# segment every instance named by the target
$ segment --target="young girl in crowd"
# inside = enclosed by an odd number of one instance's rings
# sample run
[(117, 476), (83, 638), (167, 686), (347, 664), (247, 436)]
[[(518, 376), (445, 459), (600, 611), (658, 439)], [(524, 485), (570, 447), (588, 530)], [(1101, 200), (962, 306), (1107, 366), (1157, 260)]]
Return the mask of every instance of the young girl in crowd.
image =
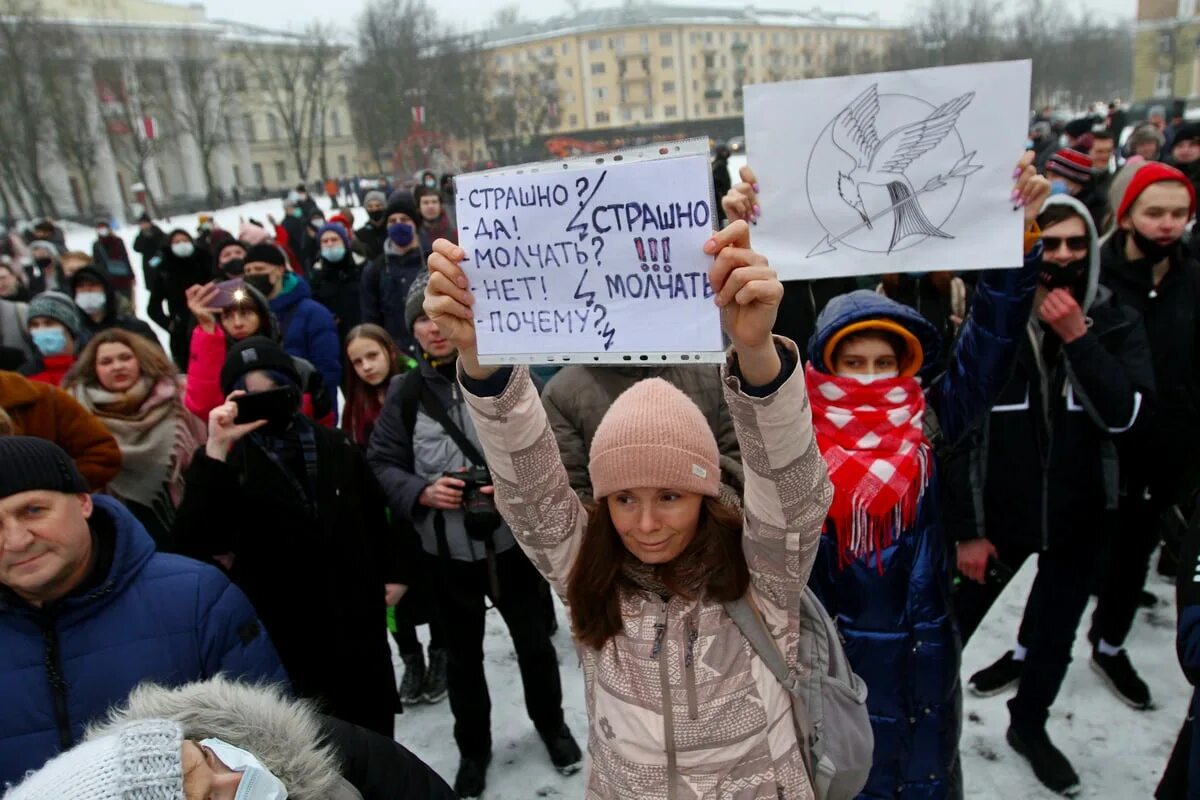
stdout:
[(797, 345), (771, 335), (783, 288), (764, 258), (749, 249), (749, 226), (739, 221), (713, 237), (704, 250), (717, 257), (709, 275), (732, 347), (724, 372), (725, 392), (745, 462), (745, 516), (731, 492), (721, 492), (718, 445), (700, 410), (682, 392), (660, 379), (641, 380), (617, 399), (603, 418), (591, 447), (589, 467), (596, 507), (586, 509), (573, 491), (528, 368), (484, 368), (477, 361), (472, 294), (459, 264), (465, 251), (443, 239), (435, 243), (424, 310), (459, 353), (459, 378), (493, 477), (498, 508), (532, 561), (568, 603), (586, 680), (591, 765), (586, 798), (661, 799), (689, 796), (810, 797), (813, 790), (795, 733), (788, 694), (748, 646), (721, 604), (750, 594), (791, 667), (799, 669), (797, 641), (801, 600), (831, 494), (827, 473), (816, 446)]
[[(340, 426), (352, 440), (365, 450), (392, 380), (403, 372), (399, 352), (390, 336), (381, 326), (367, 323), (354, 327), (346, 337), (344, 352), (345, 378), (343, 390), (347, 400)], [(407, 704), (440, 702), (447, 694), (446, 674), (447, 660), (440, 626), (432, 613), (420, 574), (414, 573), (409, 590), (395, 608), (395, 628), (392, 633), (405, 668), (400, 687), (401, 702)], [(428, 665), (415, 628), (427, 620), (430, 627), (430, 637)], [(397, 533), (411, 538), (415, 545), (415, 535), (411, 530)], [(414, 549), (411, 556), (419, 558), (419, 552)]]
[[(278, 324), (262, 294), (239, 278), (218, 284), (210, 283), (190, 287), (186, 292), (188, 307), (196, 322), (192, 332), (187, 371), (188, 379), (184, 401), (187, 408), (202, 420), (207, 420), (210, 411), (225, 401), (219, 382), (220, 371), (229, 347), (251, 336), (260, 335), (279, 343), (281, 336)], [(326, 391), (321, 374), (306, 360), (293, 357), (300, 375), (304, 398), (303, 413), (325, 424), (332, 423), (332, 398)]]
[(170, 534), (175, 510), (183, 496), (183, 475), (197, 447), (206, 440), (205, 424), (183, 408), (184, 381), (158, 345), (120, 328), (109, 328), (92, 338), (67, 378), (65, 388), (112, 433), (121, 450), (121, 470), (109, 484), (108, 491), (122, 501), (143, 524), (161, 550), (171, 550)]

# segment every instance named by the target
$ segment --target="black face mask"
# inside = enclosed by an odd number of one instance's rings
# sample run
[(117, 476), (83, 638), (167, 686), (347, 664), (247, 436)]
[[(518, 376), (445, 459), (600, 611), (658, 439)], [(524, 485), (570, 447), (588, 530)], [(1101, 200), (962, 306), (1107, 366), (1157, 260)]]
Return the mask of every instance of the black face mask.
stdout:
[(369, 219), (373, 222), (378, 222), (383, 220), (385, 216), (386, 209), (379, 209), (377, 210), (369, 211), (368, 214)]
[(1078, 286), (1086, 274), (1090, 265), (1090, 258), (1086, 257), (1061, 266), (1043, 260), (1037, 281), (1047, 289), (1072, 288)]
[(50, 269), (53, 265), (53, 260), (50, 258), (43, 257), (41, 258), (36, 258), (35, 263), (41, 271), (45, 271)]
[(220, 268), (223, 273), (230, 277), (235, 277), (242, 276), (244, 272), (245, 263), (243, 259), (234, 259), (224, 263)]
[(1167, 245), (1161, 245), (1154, 240), (1147, 237), (1135, 228), (1132, 232), (1132, 239), (1142, 253), (1146, 263), (1156, 264), (1167, 258), (1171, 258), (1179, 251), (1181, 240), (1176, 240)]
[(246, 284), (254, 288), (266, 297), (270, 296), (273, 286), (269, 275), (260, 274), (254, 275), (245, 275), (243, 279)]
[(1176, 167), (1191, 181), (1195, 182), (1200, 175), (1200, 159), (1186, 164), (1176, 164)]

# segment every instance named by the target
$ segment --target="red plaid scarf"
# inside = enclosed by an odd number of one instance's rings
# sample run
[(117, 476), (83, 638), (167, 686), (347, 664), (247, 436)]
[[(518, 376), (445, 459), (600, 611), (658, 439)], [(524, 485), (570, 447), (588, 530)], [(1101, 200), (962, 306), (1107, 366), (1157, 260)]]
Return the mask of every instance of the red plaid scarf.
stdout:
[(818, 372), (810, 363), (805, 370), (818, 446), (826, 461), (835, 492), (825, 526), (832, 526), (838, 542), (839, 567), (844, 567), (852, 560), (875, 552), (878, 568), (882, 573), (881, 551), (890, 545), (898, 534), (914, 524), (918, 506), (928, 479), (931, 448), (922, 428), (926, 401), (919, 382), (913, 378), (900, 377), (864, 384), (857, 380)]

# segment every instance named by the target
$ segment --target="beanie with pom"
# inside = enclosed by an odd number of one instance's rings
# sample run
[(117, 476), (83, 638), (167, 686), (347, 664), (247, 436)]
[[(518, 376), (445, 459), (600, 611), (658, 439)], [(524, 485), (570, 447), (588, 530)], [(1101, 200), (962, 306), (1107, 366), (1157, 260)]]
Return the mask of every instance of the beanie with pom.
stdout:
[(675, 386), (660, 378), (647, 378), (636, 383), (617, 398), (599, 424), (590, 449), (589, 469), (595, 499), (599, 500), (618, 491), (642, 488), (666, 488), (718, 497), (720, 488), (719, 449), (708, 422), (696, 404)]

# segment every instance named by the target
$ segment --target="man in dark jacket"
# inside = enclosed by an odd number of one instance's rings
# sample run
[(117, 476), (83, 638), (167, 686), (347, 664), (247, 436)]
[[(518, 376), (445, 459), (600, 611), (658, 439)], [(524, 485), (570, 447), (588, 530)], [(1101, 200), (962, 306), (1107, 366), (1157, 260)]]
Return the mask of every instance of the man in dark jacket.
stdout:
[(349, 331), (362, 321), (361, 290), (362, 267), (359, 259), (351, 249), (348, 232), (339, 222), (329, 222), (318, 231), (320, 256), (314, 264), (310, 273), (310, 284), (314, 298), (328, 309), (336, 321), (338, 333), (338, 341), (344, 344)]
[(405, 305), (409, 290), (414, 280), (425, 269), (419, 234), (420, 216), (411, 194), (399, 189), (389, 199), (385, 215), (387, 235), (383, 254), (368, 265), (364, 271), (361, 281), (363, 321), (380, 325), (386, 329), (404, 355), (414, 359), (421, 359), (422, 351), (405, 320)]
[(143, 281), (148, 291), (153, 291), (157, 264), (154, 260), (159, 257), (162, 249), (166, 243), (166, 233), (156, 225), (147, 213), (143, 213), (138, 220), (139, 232), (133, 243), (133, 250), (142, 256)]
[(147, 309), (148, 317), (170, 334), (170, 349), (173, 360), (181, 372), (187, 370), (190, 339), (194, 320), (187, 306), (186, 292), (191, 286), (208, 282), (212, 277), (211, 255), (206, 251), (197, 247), (191, 235), (182, 228), (169, 232), (167, 245), (163, 249)]
[(423, 254), (427, 257), (432, 251), (432, 243), (441, 237), (458, 244), (458, 232), (443, 204), (442, 198), (437, 189), (419, 185), (413, 192), (421, 216), (420, 233)]
[(136, 282), (130, 257), (123, 241), (112, 230), (107, 220), (97, 219), (96, 224), (97, 239), (92, 248), (92, 259), (109, 277), (114, 289), (132, 304), (134, 300), (134, 289)]
[(112, 327), (117, 327), (142, 336), (155, 344), (160, 344), (158, 338), (148, 323), (133, 316), (120, 313), (119, 299), (106, 274), (95, 267), (89, 266), (80, 269), (70, 279), (70, 288), (76, 304), (83, 314), (85, 326), (91, 335)]
[(1122, 646), (1134, 622), (1151, 555), (1159, 541), (1159, 517), (1196, 490), (1196, 454), (1200, 449), (1200, 266), (1181, 245), (1186, 225), (1196, 212), (1195, 188), (1180, 171), (1164, 164), (1146, 164), (1134, 174), (1116, 211), (1117, 230), (1102, 249), (1102, 280), (1123, 303), (1141, 313), (1149, 340), (1155, 387), (1155, 413), (1149, 424), (1122, 444), (1120, 455), (1121, 494), (1113, 525), (1120, 535), (1114, 537), (1108, 568), (1101, 587), (1089, 637), (1094, 646), (1093, 663), (1121, 700), (1140, 709), (1149, 704), (1149, 691), (1132, 666)]
[(1192, 122), (1181, 126), (1176, 133), (1172, 145), (1170, 158), (1165, 161), (1184, 173), (1195, 188), (1200, 186), (1200, 122)]
[(516, 543), (511, 531), (498, 515), (485, 522), (463, 511), (465, 481), (445, 474), (484, 467), (480, 446), (455, 376), (457, 353), (422, 309), (427, 272), (409, 290), (405, 311), (406, 320), (423, 349), (419, 369), (392, 384), (371, 438), (368, 459), (386, 491), (393, 514), (411, 522), (420, 534), (428, 571), (439, 578), (432, 582), (436, 608), (449, 641), (448, 688), (461, 762), (454, 787), (461, 797), (478, 797), (484, 791), (491, 754), (490, 701), (483, 666), (485, 599), (489, 598), (503, 617), (513, 641), (524, 687), (526, 707), (555, 765), (564, 775), (578, 771), (583, 757), (564, 720), (557, 657), (542, 608), (542, 578)]
[[(331, 397), (336, 397), (336, 388), (341, 382), (340, 342), (334, 317), (327, 308), (312, 298), (311, 286), (302, 278), (286, 270), (284, 254), (276, 245), (263, 243), (250, 248), (247, 252), (243, 280), (267, 297), (271, 311), (279, 322), (283, 347), (288, 353), (311, 363), (320, 371)], [(336, 423), (336, 406), (332, 420)]]
[(372, 190), (367, 193), (363, 204), (368, 216), (368, 222), (355, 232), (356, 245), (361, 246), (361, 252), (369, 261), (381, 256), (384, 251), (384, 245), (387, 239), (387, 197), (382, 191)]
[(0, 721), (0, 785), (16, 780), (79, 740), (83, 730), (144, 680), (173, 685), (224, 675), (249, 681), (286, 682), (286, 677), (275, 651), (247, 598), (214, 568), (179, 556), (156, 553), (152, 539), (126, 509), (108, 496), (87, 494), (87, 485), (64, 451), (44, 439), (0, 436), (0, 693), (5, 699)]
[(291, 356), (266, 337), (251, 336), (230, 349), (221, 372), (221, 392), (245, 391), (255, 404), (258, 422), (238, 424), (239, 405), (229, 401), (209, 413), (209, 438), (186, 472), (187, 487), (176, 517), (175, 533), (181, 552), (222, 563), (255, 604), (300, 697), (314, 699), (327, 714), (390, 735), (399, 709), (389, 651), (381, 620), (404, 593), (407, 576), (397, 537), (389, 530), (384, 497), (362, 453), (341, 431), (314, 424), (300, 413), (300, 379)]
[(976, 538), (958, 541), (958, 566), (964, 576), (956, 602), (962, 641), (967, 642), (1004, 586), (1001, 580), (986, 578), (989, 567), (1010, 576), (1031, 556), (1038, 555), (1037, 576), (1026, 605), (1016, 648), (969, 679), (974, 694), (992, 696), (1019, 682), (1017, 697), (1010, 703), (1009, 742), (1030, 761), (1039, 780), (1058, 793), (1078, 790), (1079, 776), (1046, 735), (1045, 724), (1068, 668), (1075, 631), (1086, 607), (1102, 537), (1105, 509), (1116, 507), (1117, 490), (1115, 437), (1130, 430), (1144, 415), (1153, 387), (1148, 345), (1139, 315), (1100, 284), (1099, 242), (1087, 208), (1075, 198), (1058, 195), (1047, 200), (1037, 221), (1046, 233), (1034, 313), (1018, 354), (1016, 369), (996, 402), (973, 451), (971, 472), (982, 479), (983, 521)]

